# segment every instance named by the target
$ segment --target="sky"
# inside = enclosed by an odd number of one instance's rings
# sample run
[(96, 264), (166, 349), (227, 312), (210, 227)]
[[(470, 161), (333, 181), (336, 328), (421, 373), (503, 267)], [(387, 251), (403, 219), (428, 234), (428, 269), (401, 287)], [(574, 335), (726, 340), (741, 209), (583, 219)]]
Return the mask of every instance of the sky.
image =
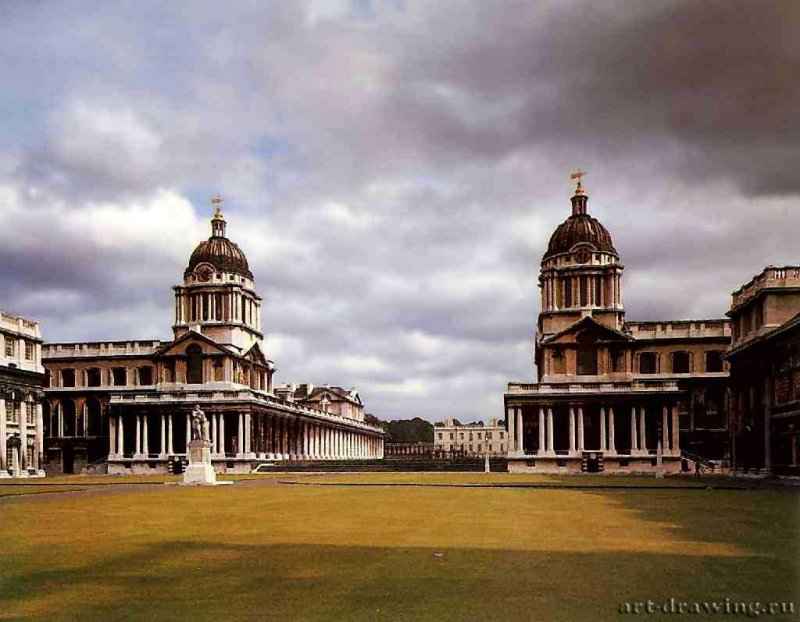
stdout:
[(173, 291), (196, 244), (210, 235), (211, 195), (221, 193), (229, 237), (245, 251), (264, 302), (265, 349), (277, 366), (276, 382), (308, 382), (358, 388), (368, 411), (383, 419), (456, 417), (464, 422), (503, 416), (502, 395), (508, 381), (533, 381), (532, 341), (539, 305), (538, 268), (550, 234), (570, 214), (571, 170), (584, 169), (590, 212), (608, 228), (625, 267), (624, 302), (629, 321), (723, 317), (732, 291), (768, 265), (800, 264), (797, 162), (800, 100), (800, 2), (684, 1), (680, 2), (387, 0), (248, 2), (5, 2), (0, 3), (0, 308), (39, 320), (46, 341), (171, 338)]

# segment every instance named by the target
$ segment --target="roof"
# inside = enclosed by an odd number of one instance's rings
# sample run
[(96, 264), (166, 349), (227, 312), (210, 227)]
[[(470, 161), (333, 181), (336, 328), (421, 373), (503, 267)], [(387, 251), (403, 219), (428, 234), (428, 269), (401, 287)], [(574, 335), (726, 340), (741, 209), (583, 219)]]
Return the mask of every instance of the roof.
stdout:
[(572, 215), (557, 227), (550, 239), (543, 261), (555, 255), (570, 252), (577, 244), (589, 244), (593, 250), (610, 253), (617, 256), (610, 233), (598, 220), (587, 213), (588, 196), (583, 192), (579, 186), (572, 198)]
[(209, 239), (198, 244), (191, 256), (184, 274), (185, 278), (193, 273), (196, 267), (203, 263), (208, 263), (221, 272), (231, 273), (253, 279), (246, 256), (239, 246), (225, 236), (225, 220), (218, 209), (211, 220), (212, 228), (212, 234)]

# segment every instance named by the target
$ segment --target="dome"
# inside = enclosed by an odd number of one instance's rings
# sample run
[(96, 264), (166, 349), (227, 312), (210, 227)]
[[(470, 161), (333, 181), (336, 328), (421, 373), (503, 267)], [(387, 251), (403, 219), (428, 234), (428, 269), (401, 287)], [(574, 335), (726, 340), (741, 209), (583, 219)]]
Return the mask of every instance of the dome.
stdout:
[(225, 237), (225, 221), (221, 212), (218, 207), (211, 221), (212, 227), (212, 235), (209, 239), (198, 244), (191, 256), (184, 274), (185, 278), (193, 273), (196, 267), (203, 263), (208, 263), (215, 267), (218, 271), (240, 275), (252, 280), (253, 276), (249, 268), (247, 258), (239, 246)]
[(567, 220), (560, 224), (550, 238), (547, 251), (543, 257), (543, 261), (555, 255), (568, 252), (577, 244), (585, 243), (590, 244), (598, 251), (610, 253), (616, 256), (617, 252), (613, 245), (611, 236), (607, 229), (595, 218), (586, 213), (586, 205), (588, 197), (580, 191), (572, 197), (573, 213)]

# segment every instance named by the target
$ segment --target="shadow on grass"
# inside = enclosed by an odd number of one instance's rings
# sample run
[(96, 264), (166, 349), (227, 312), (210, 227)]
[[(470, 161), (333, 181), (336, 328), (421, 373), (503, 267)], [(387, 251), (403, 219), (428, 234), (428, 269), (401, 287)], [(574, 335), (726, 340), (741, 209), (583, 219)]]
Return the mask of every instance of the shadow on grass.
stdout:
[(0, 619), (83, 620), (519, 620), (609, 620), (630, 618), (618, 614), (621, 602), (635, 600), (665, 601), (672, 597), (688, 600), (731, 599), (752, 600), (785, 600), (792, 576), (787, 561), (763, 558), (713, 557), (619, 553), (560, 553), (501, 550), (322, 546), (308, 545), (245, 545), (169, 540), (156, 546), (143, 546), (134, 554), (107, 557), (104, 562), (24, 573), (6, 565), (0, 595)]

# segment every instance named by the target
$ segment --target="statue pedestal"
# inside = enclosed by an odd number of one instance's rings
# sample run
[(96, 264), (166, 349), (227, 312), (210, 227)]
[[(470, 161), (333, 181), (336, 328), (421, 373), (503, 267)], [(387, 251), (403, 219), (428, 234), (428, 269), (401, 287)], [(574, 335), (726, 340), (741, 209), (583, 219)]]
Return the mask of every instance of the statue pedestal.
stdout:
[(188, 447), (188, 455), (189, 463), (186, 468), (183, 475), (183, 485), (211, 485), (230, 484), (233, 482), (218, 482), (216, 478), (216, 474), (211, 463), (211, 455), (210, 442), (201, 440), (194, 440), (189, 442)]

